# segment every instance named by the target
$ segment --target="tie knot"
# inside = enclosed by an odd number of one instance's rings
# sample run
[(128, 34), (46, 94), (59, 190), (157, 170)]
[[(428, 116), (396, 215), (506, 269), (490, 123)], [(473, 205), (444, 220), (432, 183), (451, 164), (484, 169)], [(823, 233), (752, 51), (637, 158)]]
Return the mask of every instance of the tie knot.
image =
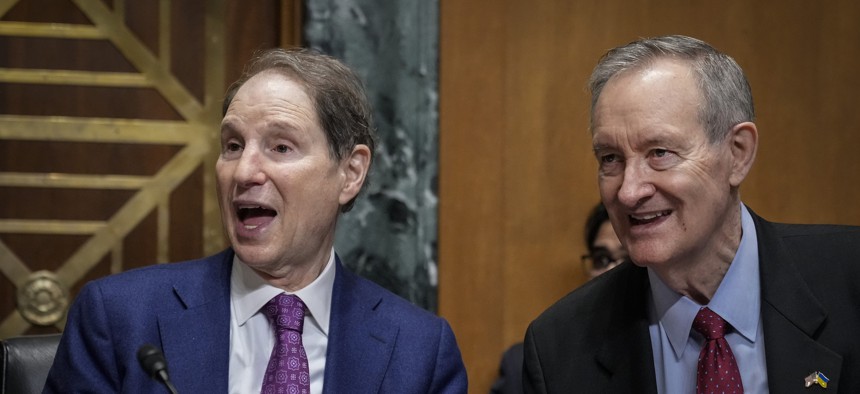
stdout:
[(303, 328), (305, 303), (297, 296), (282, 293), (269, 300), (264, 307), (265, 313), (278, 332), (284, 330), (292, 330), (302, 334)]
[(726, 321), (717, 314), (706, 307), (701, 309), (696, 316), (693, 323), (693, 328), (708, 340), (712, 340), (724, 337), (725, 333), (728, 331), (729, 325)]

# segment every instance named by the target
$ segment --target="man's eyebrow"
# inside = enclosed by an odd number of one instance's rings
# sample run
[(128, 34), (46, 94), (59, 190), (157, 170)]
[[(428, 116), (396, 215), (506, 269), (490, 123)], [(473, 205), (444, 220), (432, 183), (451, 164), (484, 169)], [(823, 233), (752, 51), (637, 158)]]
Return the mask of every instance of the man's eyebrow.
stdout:
[(645, 138), (643, 142), (645, 146), (666, 145), (668, 144), (668, 140), (661, 135), (650, 135), (646, 138)]
[(598, 144), (593, 144), (592, 149), (593, 152), (596, 152), (604, 150), (611, 149), (611, 148), (608, 144), (602, 143), (596, 143)]
[(281, 131), (294, 131), (300, 128), (293, 122), (289, 120), (285, 119), (274, 119), (267, 122), (266, 127), (275, 129)]
[(235, 123), (228, 118), (225, 118), (220, 125), (220, 129), (221, 133), (227, 132), (229, 131), (233, 131), (237, 128), (236, 127)]

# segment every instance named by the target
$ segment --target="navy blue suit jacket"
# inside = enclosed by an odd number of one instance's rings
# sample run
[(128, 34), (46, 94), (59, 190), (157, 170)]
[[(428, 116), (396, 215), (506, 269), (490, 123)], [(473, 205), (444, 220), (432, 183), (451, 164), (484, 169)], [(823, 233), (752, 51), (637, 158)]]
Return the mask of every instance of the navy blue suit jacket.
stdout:
[[(150, 266), (99, 279), (84, 286), (70, 310), (66, 327), (45, 387), (45, 392), (165, 392), (165, 388), (148, 376), (139, 365), (136, 354), (142, 344), (152, 344), (162, 349), (168, 364), (170, 378), (180, 393), (207, 393), (228, 392), (230, 320), (230, 277), (234, 252), (229, 249), (216, 255), (193, 261)], [(337, 260), (332, 300), (324, 385), (325, 393), (465, 393), (467, 389), (466, 373), (452, 330), (445, 320), (419, 308), (373, 283), (350, 272)]]

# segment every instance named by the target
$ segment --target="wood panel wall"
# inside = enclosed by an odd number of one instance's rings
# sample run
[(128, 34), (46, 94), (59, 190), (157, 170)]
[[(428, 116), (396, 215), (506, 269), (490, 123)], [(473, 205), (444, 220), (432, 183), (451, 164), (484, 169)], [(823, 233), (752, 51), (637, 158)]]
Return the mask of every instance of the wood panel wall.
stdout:
[(803, 0), (753, 2), (738, 0), (718, 2), (601, 0), (597, 1), (540, 0), (528, 2), (512, 0), (441, 0), (440, 73), (440, 146), (439, 209), (440, 311), (452, 324), (466, 362), (472, 393), (486, 393), (494, 379), (502, 350), (522, 339), (527, 324), (550, 304), (586, 280), (579, 266), (579, 257), (584, 251), (582, 227), (589, 208), (598, 200), (595, 162), (589, 148), (587, 78), (594, 64), (606, 50), (646, 35), (685, 34), (701, 38), (734, 57), (748, 73), (756, 103), (761, 142), (755, 167), (741, 189), (742, 199), (763, 216), (775, 221), (860, 224), (860, 155), (855, 154), (860, 145), (860, 50), (860, 3), (849, 1), (812, 2)]

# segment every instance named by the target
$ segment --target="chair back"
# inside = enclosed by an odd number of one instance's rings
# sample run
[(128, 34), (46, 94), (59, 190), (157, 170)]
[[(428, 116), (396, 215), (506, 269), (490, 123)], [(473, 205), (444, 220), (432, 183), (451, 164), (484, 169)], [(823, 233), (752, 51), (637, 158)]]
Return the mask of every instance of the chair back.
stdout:
[(47, 376), (52, 364), (62, 334), (49, 334), (47, 335), (27, 335), (0, 340), (0, 344), (2, 375), (0, 375), (0, 393), (19, 394), (41, 393), (46, 381)]

